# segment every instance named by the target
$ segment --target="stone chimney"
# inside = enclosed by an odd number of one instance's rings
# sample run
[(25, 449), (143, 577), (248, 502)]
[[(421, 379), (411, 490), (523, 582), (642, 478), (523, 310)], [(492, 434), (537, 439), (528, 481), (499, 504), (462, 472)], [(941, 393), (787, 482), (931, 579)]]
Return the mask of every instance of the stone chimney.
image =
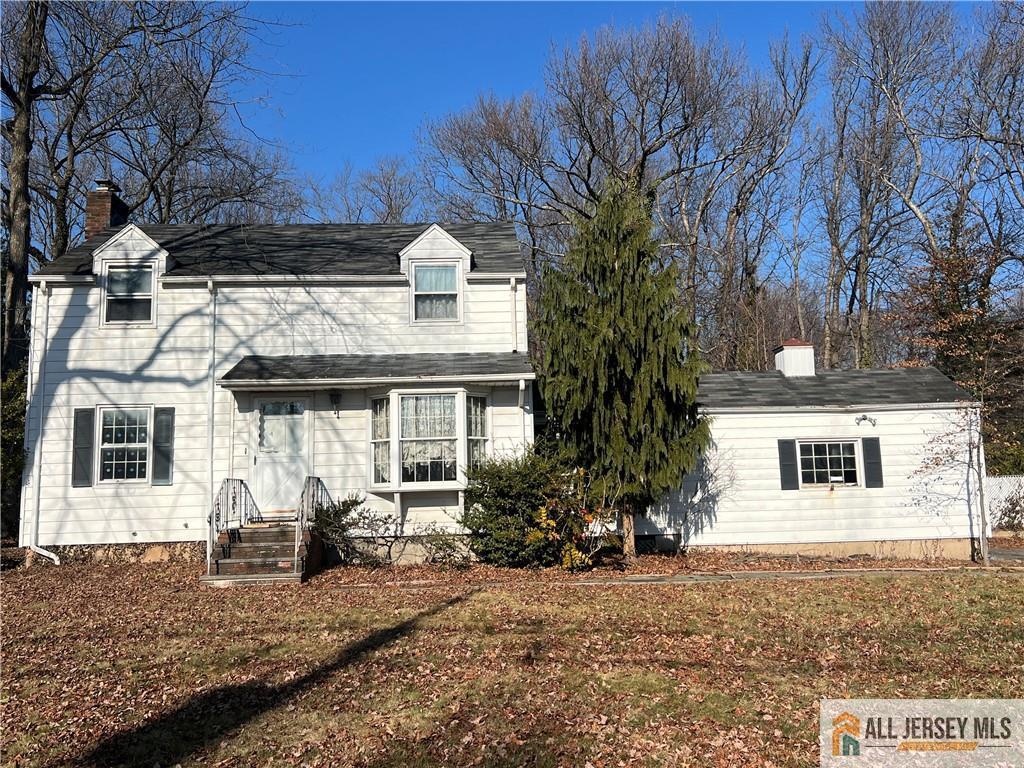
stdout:
[(813, 345), (806, 341), (794, 338), (790, 338), (784, 341), (774, 349), (774, 355), (775, 369), (787, 377), (815, 376), (814, 350)]
[(85, 236), (88, 239), (110, 228), (123, 226), (128, 220), (128, 208), (118, 195), (121, 190), (114, 182), (108, 179), (103, 179), (95, 181), (96, 187), (87, 194)]

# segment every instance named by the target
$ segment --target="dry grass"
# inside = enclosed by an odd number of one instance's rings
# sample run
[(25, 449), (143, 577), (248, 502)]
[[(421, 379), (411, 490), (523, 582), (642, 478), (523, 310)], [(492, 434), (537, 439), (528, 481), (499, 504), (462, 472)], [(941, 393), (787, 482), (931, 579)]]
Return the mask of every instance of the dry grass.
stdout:
[(339, 570), (300, 586), (215, 590), (199, 587), (192, 569), (179, 566), (92, 566), (20, 569), (3, 576), (3, 765), (247, 766), (252, 765), (619, 765), (816, 765), (817, 702), (820, 696), (1015, 696), (1024, 688), (1024, 578), (984, 573), (852, 578), (839, 580), (585, 587), (518, 572), (498, 586), (475, 585), (467, 578), (446, 587), (345, 589), (353, 574)]

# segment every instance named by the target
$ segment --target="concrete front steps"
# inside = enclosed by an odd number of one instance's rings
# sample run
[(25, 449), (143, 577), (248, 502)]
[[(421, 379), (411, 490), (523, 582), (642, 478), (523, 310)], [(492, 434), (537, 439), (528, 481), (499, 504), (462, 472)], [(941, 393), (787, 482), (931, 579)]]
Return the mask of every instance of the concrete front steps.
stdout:
[(303, 581), (309, 570), (310, 534), (305, 532), (299, 546), (297, 564), (295, 557), (295, 518), (290, 522), (257, 523), (223, 532), (219, 536), (210, 573), (201, 577), (202, 582), (212, 586), (228, 586), (236, 584), (282, 583)]

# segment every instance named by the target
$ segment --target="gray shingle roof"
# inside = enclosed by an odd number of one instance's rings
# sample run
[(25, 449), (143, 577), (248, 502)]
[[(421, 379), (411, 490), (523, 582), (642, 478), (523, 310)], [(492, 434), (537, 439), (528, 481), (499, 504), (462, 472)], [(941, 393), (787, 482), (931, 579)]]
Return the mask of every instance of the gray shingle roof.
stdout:
[[(813, 377), (785, 377), (779, 372), (732, 372), (708, 374), (701, 378), (699, 399), (702, 406), (710, 410), (737, 408), (781, 408), (904, 405), (915, 405), (972, 401), (971, 396), (933, 367), (922, 368), (822, 371)], [(416, 353), (412, 354), (384, 354), (280, 356), (246, 356), (221, 378), (227, 387), (239, 382), (325, 381), (409, 379), (439, 377), (472, 379), (476, 376), (532, 376), (533, 369), (527, 356), (519, 353)]]
[[(256, 226), (230, 225), (147, 225), (139, 227), (170, 254), (173, 263), (167, 273), (171, 276), (253, 275), (399, 275), (399, 252), (428, 228), (431, 224), (313, 224)], [(441, 224), (443, 228), (472, 252), (473, 270), (481, 272), (521, 272), (523, 263), (514, 225), (510, 223), (476, 223), (472, 224)], [(93, 252), (120, 230), (111, 229), (82, 243), (38, 270), (38, 275), (91, 275)]]
[(381, 379), (409, 379), (441, 377), (471, 379), (477, 376), (490, 376), (499, 375), (532, 377), (533, 369), (527, 356), (519, 353), (413, 353), (409, 354), (353, 354), (282, 356), (246, 356), (221, 377), (228, 387), (232, 382), (251, 381), (265, 382), (282, 381), (331, 381)]
[(709, 374), (700, 378), (699, 399), (702, 405), (710, 410), (741, 407), (786, 408), (864, 405), (868, 406), (949, 403), (974, 400), (970, 395), (933, 367), (894, 369), (872, 369), (841, 371), (830, 370), (820, 371), (813, 377), (786, 377), (778, 372), (732, 372)]

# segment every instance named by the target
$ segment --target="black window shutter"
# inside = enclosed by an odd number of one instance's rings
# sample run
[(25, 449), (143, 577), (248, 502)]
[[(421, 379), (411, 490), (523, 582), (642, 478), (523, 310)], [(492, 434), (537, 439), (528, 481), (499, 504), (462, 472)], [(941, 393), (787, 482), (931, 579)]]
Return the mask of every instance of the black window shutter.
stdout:
[(779, 440), (778, 445), (781, 486), (782, 490), (795, 490), (799, 489), (799, 483), (797, 459), (796, 444), (796, 440)]
[(878, 488), (883, 487), (883, 474), (879, 438), (865, 438), (861, 441), (865, 467), (864, 478), (865, 476), (865, 487), (872, 488)]
[(92, 485), (94, 429), (94, 409), (74, 409), (72, 464), (72, 474), (71, 483), (73, 487), (87, 487)]
[(174, 408), (154, 408), (153, 452), (151, 481), (153, 485), (171, 485), (173, 476)]

